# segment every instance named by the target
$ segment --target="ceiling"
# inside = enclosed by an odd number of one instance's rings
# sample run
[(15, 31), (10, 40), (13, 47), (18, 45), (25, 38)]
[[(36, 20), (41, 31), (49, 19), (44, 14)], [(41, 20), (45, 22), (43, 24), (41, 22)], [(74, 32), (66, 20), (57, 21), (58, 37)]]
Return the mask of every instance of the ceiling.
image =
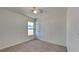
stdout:
[[(51, 12), (59, 9), (62, 9), (62, 7), (40, 7), (38, 8), (43, 10), (43, 13), (35, 14), (34, 14), (31, 12), (32, 8), (33, 7), (6, 7), (4, 8), (10, 11), (14, 12), (27, 16), (34, 18), (38, 18), (38, 17), (43, 15), (41, 14), (48, 15), (45, 13), (51, 14), (49, 13), (53, 13)], [(63, 8), (64, 8), (64, 7), (63, 6)]]
[[(3, 9), (6, 9), (10, 11), (18, 13), (23, 15), (33, 17), (31, 18), (35, 18), (40, 14), (36, 14), (36, 15), (32, 13), (32, 7), (6, 7)], [(46, 8), (39, 8), (43, 10)], [(45, 12), (45, 11), (44, 10), (44, 12)]]

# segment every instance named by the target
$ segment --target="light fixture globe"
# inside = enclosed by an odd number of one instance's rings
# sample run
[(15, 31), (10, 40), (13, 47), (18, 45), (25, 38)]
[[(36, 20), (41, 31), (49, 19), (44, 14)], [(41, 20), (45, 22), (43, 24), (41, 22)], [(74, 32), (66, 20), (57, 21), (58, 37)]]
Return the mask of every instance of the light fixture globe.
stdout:
[(33, 7), (32, 12), (34, 14), (42, 13), (43, 11), (40, 9), (36, 7)]
[(33, 13), (36, 14), (39, 12), (36, 10), (34, 10)]

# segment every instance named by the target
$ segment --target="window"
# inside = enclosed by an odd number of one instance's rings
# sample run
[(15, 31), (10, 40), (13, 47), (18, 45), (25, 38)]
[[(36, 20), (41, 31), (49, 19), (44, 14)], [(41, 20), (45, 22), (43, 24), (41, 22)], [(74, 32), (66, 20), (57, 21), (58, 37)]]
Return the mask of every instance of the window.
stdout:
[(28, 22), (28, 36), (34, 35), (34, 23), (32, 22)]

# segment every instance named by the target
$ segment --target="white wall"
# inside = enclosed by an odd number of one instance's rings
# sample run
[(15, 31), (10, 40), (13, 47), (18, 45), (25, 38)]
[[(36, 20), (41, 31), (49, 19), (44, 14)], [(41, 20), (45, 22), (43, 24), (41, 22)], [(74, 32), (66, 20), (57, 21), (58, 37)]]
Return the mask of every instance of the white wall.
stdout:
[(79, 8), (68, 8), (67, 15), (67, 45), (68, 51), (74, 52), (75, 50), (75, 52), (78, 51), (79, 53)]
[(27, 18), (26, 17), (16, 13), (10, 12), (12, 11), (5, 10), (2, 8), (0, 8), (0, 49), (2, 49), (16, 44), (21, 43), (25, 41), (31, 40), (29, 39), (28, 39), (27, 35), (27, 31), (24, 27), (24, 26), (27, 22)]
[[(42, 14), (38, 16), (37, 23), (38, 25), (37, 25), (37, 30), (36, 33), (37, 33), (37, 36), (41, 40), (47, 41), (52, 43), (59, 44), (59, 45), (66, 46), (66, 39), (65, 38), (66, 38), (66, 8), (48, 8), (46, 9), (48, 12), (43, 13)], [(39, 27), (38, 27), (39, 26)]]

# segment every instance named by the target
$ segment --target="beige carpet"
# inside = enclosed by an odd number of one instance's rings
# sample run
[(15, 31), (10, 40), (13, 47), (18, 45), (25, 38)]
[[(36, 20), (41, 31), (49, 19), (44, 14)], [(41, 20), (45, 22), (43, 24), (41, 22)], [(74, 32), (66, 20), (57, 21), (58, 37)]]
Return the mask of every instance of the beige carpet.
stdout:
[(66, 50), (67, 52), (66, 47), (61, 46), (54, 44), (53, 44), (39, 40), (30, 40), (32, 41), (21, 43), (23, 44), (19, 44), (15, 46), (14, 46), (1, 50), (0, 51), (3, 52), (66, 52)]

